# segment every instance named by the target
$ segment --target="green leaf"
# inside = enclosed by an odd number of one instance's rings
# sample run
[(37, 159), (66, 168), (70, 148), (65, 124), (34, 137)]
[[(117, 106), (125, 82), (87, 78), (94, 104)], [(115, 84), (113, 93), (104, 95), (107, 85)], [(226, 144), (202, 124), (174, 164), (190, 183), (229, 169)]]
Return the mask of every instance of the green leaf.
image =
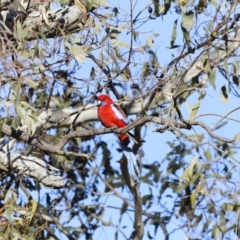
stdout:
[(188, 47), (190, 48), (191, 46), (191, 40), (189, 32), (185, 27), (181, 25), (181, 27), (185, 41)]
[(214, 225), (212, 229), (212, 233), (214, 238), (214, 240), (218, 240), (219, 239), (220, 231), (219, 227), (216, 225)]
[(24, 28), (23, 29), (21, 23), (18, 19), (17, 24), (17, 35), (19, 39), (24, 39), (27, 35), (28, 37), (29, 32), (32, 31), (33, 25), (29, 25)]
[(195, 103), (192, 109), (190, 117), (190, 120), (192, 120), (196, 115), (200, 106), (200, 101), (196, 102), (198, 103)]
[(172, 161), (170, 161), (167, 167), (167, 172), (169, 173), (176, 174), (176, 171), (183, 167), (185, 164), (182, 162), (178, 162), (178, 164), (174, 158)]
[(14, 207), (14, 203), (15, 201), (14, 196), (12, 192), (12, 189), (9, 189), (6, 194), (5, 198), (4, 199), (4, 203), (5, 203), (7, 207), (6, 211), (8, 219), (9, 218), (11, 218)]
[(120, 210), (120, 213), (121, 215), (126, 212), (127, 208), (128, 208), (128, 204), (125, 202), (124, 201)]
[(36, 67), (34, 67), (33, 72), (37, 74), (40, 73), (42, 73), (45, 69), (45, 67), (41, 64)]
[(153, 4), (154, 2), (154, 11), (153, 15), (157, 17), (160, 15), (161, 11), (161, 6), (158, 1), (154, 1)]
[(17, 232), (13, 232), (12, 235), (11, 239), (13, 240), (17, 240), (22, 239), (21, 235)]
[(195, 191), (193, 192), (192, 193), (190, 197), (190, 200), (192, 208), (196, 207), (195, 206), (196, 201), (197, 197), (197, 193)]
[(224, 61), (224, 68), (227, 73), (229, 73), (228, 66), (228, 58), (225, 58)]
[(210, 85), (215, 89), (213, 90), (216, 90), (216, 86), (215, 82), (216, 78), (216, 69), (215, 69), (211, 71), (209, 75), (209, 81)]
[(175, 45), (171, 46), (166, 46), (167, 49), (174, 49), (179, 47), (181, 45)]
[(96, 75), (95, 68), (93, 67), (91, 68), (90, 77), (92, 79), (94, 79)]
[(187, 109), (189, 113), (190, 115), (192, 111), (192, 108), (188, 101), (186, 99), (185, 104)]
[(152, 70), (155, 75), (157, 74), (159, 65), (157, 55), (156, 56), (155, 52), (151, 51), (149, 51), (149, 54), (151, 54), (151, 66)]
[(204, 137), (204, 134), (200, 134), (198, 135), (189, 135), (187, 138), (188, 140), (193, 141), (199, 143), (201, 143)]
[(25, 78), (25, 80), (24, 80), (27, 85), (35, 89), (39, 86), (39, 83), (36, 81), (34, 81), (29, 78)]
[(30, 128), (32, 136), (35, 132), (36, 130), (36, 123), (37, 121), (35, 116), (31, 114), (30, 109), (29, 111), (29, 115), (28, 113)]
[(142, 203), (145, 204), (146, 204), (147, 201), (151, 200), (153, 196), (151, 195), (153, 194), (148, 194), (142, 197)]
[(208, 74), (208, 78), (212, 70), (211, 67), (210, 63), (208, 59), (208, 52), (206, 51), (204, 55), (203, 53), (202, 60), (203, 68), (205, 73)]
[(240, 142), (240, 133), (237, 133), (234, 138), (233, 138), (235, 142)]
[(115, 27), (111, 27), (109, 37), (110, 35), (110, 39), (117, 39), (118, 35), (123, 31), (119, 28)]
[(164, 10), (162, 14), (164, 15), (167, 14), (167, 13), (169, 10), (171, 6), (171, 1), (169, 0), (164, 0)]
[(210, 0), (210, 3), (211, 1), (213, 5), (217, 10), (219, 6), (217, 2), (215, 1), (217, 0)]
[(78, 6), (78, 8), (82, 13), (87, 14), (87, 10), (85, 5), (87, 4), (83, 5), (81, 1), (77, 0), (74, 0), (74, 3), (77, 8)]
[(239, 87), (240, 87), (240, 82), (238, 77), (234, 75), (232, 78), (234, 83)]
[(150, 67), (148, 62), (145, 62), (145, 63), (142, 69), (141, 78), (145, 79), (148, 75), (149, 77), (150, 71)]
[[(107, 6), (106, 1), (107, 0), (91, 0), (91, 3), (92, 7), (96, 7), (96, 8), (100, 6), (104, 7)], [(88, 2), (90, 2), (89, 0)]]
[(24, 122), (26, 114), (25, 115), (25, 111), (24, 108), (20, 107), (19, 105), (16, 109), (17, 113), (20, 118), (22, 123)]
[(29, 35), (29, 32), (31, 32), (33, 27), (33, 25), (29, 25), (27, 26), (22, 29), (21, 30), (20, 36), (21, 38), (22, 39)]
[(101, 33), (101, 28), (102, 24), (103, 23), (100, 22), (96, 23), (93, 29), (93, 34), (96, 34), (97, 35)]
[(204, 151), (204, 155), (207, 160), (212, 160), (212, 155), (210, 150), (206, 150), (208, 151)]
[(129, 67), (128, 67), (126, 68), (125, 68), (123, 72), (122, 71), (121, 75), (123, 79), (123, 80), (127, 81), (125, 80), (130, 80), (131, 78), (131, 72)]
[(209, 23), (207, 25), (207, 30), (211, 32), (212, 32), (215, 21), (213, 20), (209, 21)]
[(225, 211), (234, 211), (234, 205), (233, 204), (225, 203), (222, 205), (222, 209)]
[[(0, 169), (5, 170), (3, 171), (8, 171), (8, 170), (4, 165), (0, 163)], [(0, 157), (1, 159), (1, 155)]]
[(38, 28), (38, 31), (41, 38), (44, 42), (46, 45), (50, 45), (47, 38), (46, 37), (40, 28)]
[(114, 45), (115, 46), (124, 47), (125, 48), (129, 48), (129, 44), (126, 42), (125, 42), (118, 40), (114, 40), (112, 41)]
[(86, 58), (85, 53), (85, 52), (81, 46), (77, 44), (73, 44), (71, 47), (71, 51), (75, 58), (83, 63), (85, 63)]
[(29, 222), (33, 221), (32, 220), (32, 218), (33, 218), (37, 208), (37, 202), (33, 199), (31, 199), (30, 202), (31, 206), (31, 210), (29, 218)]
[(35, 111), (35, 108), (25, 101), (20, 101), (20, 104), (23, 106), (27, 109), (31, 109), (31, 110)]
[(193, 179), (194, 173), (195, 168), (200, 164), (197, 162), (198, 156), (194, 156), (188, 168), (186, 168), (181, 178), (183, 181), (184, 179), (190, 181)]
[(27, 14), (26, 10), (20, 2), (21, 1), (16, 1), (18, 8), (23, 12)]
[(221, 100), (223, 103), (227, 103), (229, 100), (229, 96), (228, 95), (226, 86), (222, 86), (221, 89), (220, 96)]
[(154, 43), (153, 39), (148, 36), (146, 38), (146, 42), (149, 47), (152, 48), (154, 47)]
[(217, 125), (214, 129), (215, 130), (217, 130), (221, 128), (227, 124), (228, 122), (226, 120), (225, 122), (221, 122), (223, 123)]
[(235, 60), (234, 59), (232, 63), (234, 75), (240, 75), (240, 69), (237, 61)]
[(139, 32), (135, 31), (133, 33), (134, 41), (136, 42), (138, 38), (139, 34)]
[(178, 19), (176, 19), (173, 26), (171, 39), (171, 43), (170, 44), (172, 48), (174, 46), (177, 35), (177, 25)]
[(35, 123), (31, 117), (29, 116), (31, 113), (31, 111), (28, 111), (27, 115), (25, 119), (25, 124), (27, 125), (28, 133), (33, 134), (35, 133), (36, 128)]
[(22, 36), (22, 30), (23, 32), (21, 23), (18, 19), (17, 21), (17, 25), (16, 23), (17, 31), (17, 37), (20, 39), (24, 38)]
[(199, 0), (199, 2), (196, 8), (196, 9), (198, 13), (202, 13), (207, 6), (207, 1), (205, 0)]
[(118, 63), (118, 58), (117, 60), (116, 56), (117, 58), (116, 51), (115, 52), (111, 51), (106, 51), (107, 53), (111, 58), (113, 62), (118, 70), (119, 72), (120, 68), (120, 67)]
[(191, 179), (194, 174), (194, 169), (200, 164), (197, 162), (198, 156), (196, 156), (198, 155), (194, 156), (190, 164), (189, 169), (189, 175)]
[(192, 27), (194, 23), (193, 20), (194, 15), (195, 15), (193, 11), (188, 11), (187, 13), (184, 6), (183, 8), (182, 15), (182, 19), (181, 26), (187, 30), (190, 30)]

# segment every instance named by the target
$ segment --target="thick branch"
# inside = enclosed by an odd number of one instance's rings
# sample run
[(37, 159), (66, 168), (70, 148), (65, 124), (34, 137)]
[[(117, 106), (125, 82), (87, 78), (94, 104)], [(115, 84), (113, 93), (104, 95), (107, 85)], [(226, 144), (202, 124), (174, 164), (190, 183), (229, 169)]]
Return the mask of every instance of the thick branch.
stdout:
[[(40, 35), (39, 34), (40, 30), (47, 38), (53, 38), (59, 36), (61, 36), (61, 32), (64, 32), (64, 34), (67, 34), (81, 30), (85, 27), (85, 23), (88, 17), (87, 14), (87, 9), (83, 6), (81, 10), (78, 6), (74, 5), (69, 7), (56, 9), (47, 11), (41, 10), (35, 10), (30, 13), (25, 15), (21, 12), (14, 9), (7, 10), (1, 11), (0, 18), (0, 25), (2, 29), (4, 25), (11, 29), (12, 33), (7, 33), (15, 37), (13, 29), (16, 22), (14, 18), (21, 17), (23, 21), (22, 24), (22, 28), (28, 28), (28, 34), (25, 39), (30, 40), (38, 39)], [(46, 9), (43, 3), (42, 5), (42, 9)], [(30, 28), (32, 25), (32, 29)]]
[(7, 170), (12, 171), (12, 170), (19, 173), (17, 174), (21, 174), (26, 175), (34, 179), (45, 186), (45, 187), (56, 188), (61, 188), (65, 186), (65, 182), (63, 177), (61, 175), (61, 171), (58, 169), (46, 163), (42, 160), (36, 157), (30, 156), (24, 156), (18, 153), (4, 152), (0, 152), (0, 161), (1, 163)]
[[(71, 125), (77, 113), (81, 111), (82, 107), (75, 109), (70, 109), (66, 108), (58, 111), (53, 112), (52, 117), (51, 115), (50, 121), (55, 123), (58, 125), (62, 125), (67, 126)], [(126, 114), (128, 115), (140, 113), (142, 112), (143, 108), (148, 102), (150, 96), (146, 96), (142, 98), (134, 100), (126, 100), (122, 101), (120, 105), (124, 109)], [(75, 122), (76, 125), (80, 123), (91, 121), (98, 121), (97, 109), (96, 105), (90, 104), (88, 104), (84, 111), (82, 111), (80, 115)], [(170, 100), (166, 98), (163, 98), (158, 100), (152, 101), (148, 109), (152, 109), (161, 106), (165, 103), (170, 102)]]
[(48, 144), (41, 140), (36, 137), (32, 137), (29, 133), (24, 132), (20, 130), (15, 130), (9, 126), (5, 124), (2, 125), (2, 132), (8, 136), (16, 138), (35, 146), (44, 151), (45, 151), (61, 155), (72, 155), (70, 156), (76, 155), (90, 160), (93, 156), (85, 154), (76, 153), (60, 151), (66, 144), (70, 140), (74, 138), (81, 137), (93, 136), (102, 134), (113, 133), (126, 133), (137, 126), (141, 126), (148, 122), (152, 122), (158, 124), (166, 126), (170, 126), (176, 128), (186, 129), (190, 130), (192, 125), (196, 126), (200, 126), (206, 130), (210, 136), (221, 141), (229, 143), (234, 143), (236, 139), (228, 139), (214, 134), (210, 127), (209, 127), (202, 122), (198, 121), (191, 121), (187, 123), (178, 122), (152, 116), (147, 116), (138, 118), (134, 121), (124, 128), (113, 128), (97, 129), (93, 129), (82, 131), (75, 131), (68, 134), (63, 137), (56, 145), (52, 145)]
[[(93, 136), (102, 134), (113, 133), (125, 133), (138, 126), (140, 126), (148, 122), (152, 122), (163, 125), (167, 125), (169, 121), (165, 119), (151, 116), (144, 116), (146, 117), (141, 117), (137, 119), (124, 128), (112, 128), (98, 129), (94, 129), (83, 131), (75, 131), (68, 134), (63, 137), (56, 145), (52, 145), (48, 144), (36, 137), (32, 136), (28, 133), (20, 130), (16, 130), (5, 124), (2, 125), (1, 131), (8, 136), (21, 140), (39, 148), (44, 151), (62, 155), (60, 150), (63, 148), (68, 141), (74, 138), (79, 137)], [(186, 124), (174, 121), (171, 121), (171, 125), (177, 128), (182, 128), (189, 129), (189, 126)], [(92, 157), (84, 153), (79, 156), (89, 159)], [(67, 152), (66, 151), (65, 155), (73, 154)]]
[(37, 137), (33, 136), (32, 136), (28, 133), (20, 130), (18, 129), (16, 130), (5, 124), (3, 124), (2, 127), (2, 132), (8, 136), (18, 139), (19, 139), (32, 145), (37, 147), (42, 150), (45, 151), (52, 153), (59, 154), (57, 155), (72, 156), (81, 157), (86, 159), (90, 159), (93, 157), (87, 154), (83, 154), (72, 152), (61, 151), (61, 150), (63, 147), (68, 141), (65, 137), (62, 139), (65, 139), (65, 141), (61, 141), (60, 144), (56, 145), (51, 145), (46, 143)]

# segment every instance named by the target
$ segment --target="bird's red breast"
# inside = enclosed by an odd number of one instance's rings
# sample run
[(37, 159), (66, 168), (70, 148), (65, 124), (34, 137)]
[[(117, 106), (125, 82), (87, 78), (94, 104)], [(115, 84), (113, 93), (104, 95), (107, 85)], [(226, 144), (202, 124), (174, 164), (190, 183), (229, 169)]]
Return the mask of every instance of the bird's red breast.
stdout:
[[(102, 124), (106, 127), (112, 127), (117, 126), (115, 127), (121, 128), (125, 127), (128, 123), (128, 120), (125, 114), (121, 108), (113, 102), (111, 98), (109, 96), (101, 94), (98, 98), (98, 102), (100, 102), (100, 106), (98, 108), (98, 116)], [(129, 141), (129, 139), (127, 135), (125, 134), (118, 134), (119, 139), (124, 142), (124, 143)]]

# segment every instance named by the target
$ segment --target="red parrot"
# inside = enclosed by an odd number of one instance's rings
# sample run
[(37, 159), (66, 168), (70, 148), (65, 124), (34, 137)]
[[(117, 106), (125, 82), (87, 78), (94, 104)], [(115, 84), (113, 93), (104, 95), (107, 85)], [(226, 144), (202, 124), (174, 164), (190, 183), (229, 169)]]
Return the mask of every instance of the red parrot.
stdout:
[[(128, 119), (123, 111), (120, 106), (116, 105), (109, 96), (103, 94), (98, 96), (98, 116), (102, 124), (103, 125), (108, 128), (109, 127), (113, 127), (115, 126), (119, 128), (123, 128), (129, 124), (129, 120)], [(137, 162), (135, 156), (133, 152), (132, 145), (129, 138), (127, 134), (117, 134), (117, 135), (119, 139), (124, 153), (127, 159), (129, 172), (133, 179), (138, 182), (139, 175), (140, 175)]]

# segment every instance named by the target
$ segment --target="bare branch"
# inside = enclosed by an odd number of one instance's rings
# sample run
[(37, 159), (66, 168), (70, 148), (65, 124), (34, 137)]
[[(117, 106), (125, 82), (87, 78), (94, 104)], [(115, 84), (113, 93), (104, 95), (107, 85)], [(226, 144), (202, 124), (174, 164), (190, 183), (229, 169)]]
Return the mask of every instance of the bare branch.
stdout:
[[(1, 131), (8, 136), (16, 138), (26, 142), (37, 147), (42, 150), (62, 155), (61, 151), (58, 151), (63, 148), (68, 141), (74, 138), (79, 137), (93, 136), (102, 134), (113, 133), (126, 133), (135, 127), (143, 125), (148, 122), (153, 122), (159, 124), (164, 125), (168, 124), (169, 120), (152, 116), (144, 116), (146, 117), (141, 117), (137, 119), (124, 128), (119, 128), (119, 129), (115, 127), (111, 128), (99, 129), (94, 129), (83, 131), (75, 131), (70, 133), (66, 135), (60, 140), (58, 144), (54, 145), (52, 145), (48, 144), (41, 140), (36, 137), (32, 136), (28, 133), (24, 132), (20, 130), (15, 130), (9, 126), (5, 124), (2, 125), (2, 127)], [(184, 123), (173, 121), (171, 121), (171, 123), (174, 127), (178, 128), (182, 128), (189, 129), (188, 125)], [(89, 159), (93, 157), (86, 154), (80, 154), (80, 156)]]
[(67, 140), (64, 141), (63, 140), (57, 145), (52, 145), (48, 144), (43, 141), (38, 137), (31, 136), (29, 133), (21, 131), (22, 130), (15, 130), (9, 126), (5, 124), (3, 124), (2, 127), (2, 132), (8, 136), (25, 141), (25, 142), (37, 147), (42, 150), (45, 151), (59, 155), (66, 156), (72, 156), (84, 158), (89, 160), (90, 159), (94, 157), (92, 155), (77, 153), (73, 152), (61, 151), (61, 150), (68, 140), (67, 139), (66, 136), (62, 138)]
[(226, 118), (232, 113), (240, 109), (240, 105), (239, 107), (237, 107), (230, 111), (219, 119), (219, 121), (217, 121), (213, 127), (210, 129), (213, 130), (217, 127), (220, 122)]
[(235, 139), (229, 139), (222, 137), (219, 136), (213, 133), (210, 127), (209, 127), (205, 124), (203, 122), (197, 121), (193, 121), (195, 122), (190, 122), (191, 125), (200, 126), (206, 130), (209, 135), (216, 139), (227, 143), (232, 143), (232, 145), (235, 141)]

